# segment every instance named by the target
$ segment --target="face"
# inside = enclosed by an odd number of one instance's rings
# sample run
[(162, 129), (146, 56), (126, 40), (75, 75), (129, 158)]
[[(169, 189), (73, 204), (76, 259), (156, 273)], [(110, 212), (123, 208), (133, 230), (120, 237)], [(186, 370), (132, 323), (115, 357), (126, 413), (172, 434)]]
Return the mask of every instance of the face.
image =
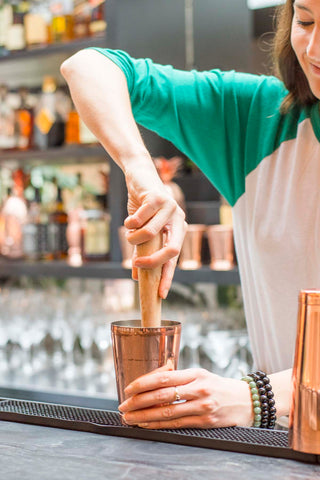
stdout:
[(294, 13), (291, 31), (291, 43), (301, 67), (307, 78), (311, 90), (316, 97), (320, 99), (320, 0), (294, 0)]

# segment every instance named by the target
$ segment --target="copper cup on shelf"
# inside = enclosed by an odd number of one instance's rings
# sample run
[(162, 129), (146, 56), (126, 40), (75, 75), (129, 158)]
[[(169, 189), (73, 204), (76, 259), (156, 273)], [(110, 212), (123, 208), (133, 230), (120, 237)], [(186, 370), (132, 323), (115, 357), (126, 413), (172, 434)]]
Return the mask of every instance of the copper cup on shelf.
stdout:
[(128, 321), (116, 321), (111, 324), (111, 331), (115, 372), (119, 404), (120, 404), (126, 399), (124, 390), (133, 380), (158, 368), (167, 365), (172, 369), (176, 369), (178, 364), (181, 330), (181, 323), (176, 321), (169, 321), (163, 320), (160, 327), (141, 327), (141, 320), (130, 320)]
[(131, 269), (132, 267), (132, 258), (134, 251), (134, 245), (131, 244), (128, 240), (126, 235), (127, 229), (125, 226), (121, 226), (118, 230), (118, 234), (119, 238), (121, 251), (122, 255), (122, 267), (127, 269)]
[(206, 226), (201, 224), (189, 224), (182, 247), (179, 259), (178, 265), (180, 269), (194, 270), (200, 268), (202, 264), (201, 259), (201, 254), (202, 242), (203, 236), (206, 230)]
[(298, 321), (294, 364), (292, 376), (292, 399), (290, 408), (289, 429), (289, 443), (293, 450), (313, 454), (320, 455), (320, 290), (311, 289), (300, 291), (299, 298)]
[(210, 253), (211, 259), (210, 265), (211, 269), (218, 270), (229, 270), (234, 268), (235, 262), (233, 228), (231, 225), (213, 225), (208, 227), (207, 228), (207, 233)]

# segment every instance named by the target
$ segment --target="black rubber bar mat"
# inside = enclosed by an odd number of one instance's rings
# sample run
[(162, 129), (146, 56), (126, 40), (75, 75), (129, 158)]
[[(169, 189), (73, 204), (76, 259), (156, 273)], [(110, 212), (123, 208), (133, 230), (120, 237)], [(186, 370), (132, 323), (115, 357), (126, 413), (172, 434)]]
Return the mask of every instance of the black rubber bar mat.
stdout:
[(232, 427), (202, 430), (198, 429), (164, 430), (149, 430), (122, 425), (120, 416), (117, 412), (36, 402), (10, 399), (0, 399), (0, 420), (40, 425), (89, 432), (99, 434), (125, 437), (163, 442), (244, 453), (283, 458), (298, 460), (310, 463), (320, 463), (320, 456), (296, 452), (290, 449), (288, 445), (288, 433), (283, 431), (238, 427)]

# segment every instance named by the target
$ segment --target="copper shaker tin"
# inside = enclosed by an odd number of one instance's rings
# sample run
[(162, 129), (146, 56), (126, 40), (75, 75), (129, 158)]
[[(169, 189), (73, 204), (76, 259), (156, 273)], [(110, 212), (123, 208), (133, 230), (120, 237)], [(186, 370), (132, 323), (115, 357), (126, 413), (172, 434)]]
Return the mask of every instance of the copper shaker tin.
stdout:
[(230, 225), (219, 225), (221, 224), (209, 226), (207, 229), (208, 240), (210, 252), (211, 259), (210, 268), (216, 270), (229, 270), (234, 268), (235, 261), (234, 248), (233, 227)]
[(202, 265), (201, 258), (201, 254), (202, 242), (203, 236), (206, 230), (206, 226), (201, 224), (189, 224), (182, 247), (179, 259), (179, 269), (199, 269)]
[(301, 290), (299, 297), (299, 303), (297, 333), (295, 355), (292, 377), (292, 399), (290, 411), (289, 429), (289, 439), (290, 445), (294, 450), (320, 455), (320, 289)]
[(174, 321), (167, 321), (163, 320), (160, 327), (141, 327), (141, 320), (131, 320), (129, 321), (119, 321), (111, 323), (111, 331), (116, 379), (119, 404), (125, 400), (124, 390), (133, 380), (158, 368), (167, 365), (176, 370), (178, 363), (181, 330), (181, 323)]

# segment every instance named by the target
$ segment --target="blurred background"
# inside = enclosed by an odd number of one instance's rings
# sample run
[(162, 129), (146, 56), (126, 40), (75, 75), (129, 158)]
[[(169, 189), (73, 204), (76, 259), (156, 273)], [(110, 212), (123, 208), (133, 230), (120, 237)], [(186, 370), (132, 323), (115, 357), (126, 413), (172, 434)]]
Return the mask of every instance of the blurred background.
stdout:
[[(63, 60), (82, 48), (93, 46), (123, 49), (135, 57), (150, 57), (155, 61), (182, 69), (231, 69), (265, 75), (272, 71), (270, 45), (272, 40), (274, 11), (280, 1), (254, 0), (128, 0), (64, 0), (28, 1), (0, 0), (0, 377), (0, 396), (41, 398), (46, 394), (99, 398), (103, 401), (116, 398), (110, 331), (111, 321), (139, 318), (137, 284), (131, 280), (130, 261), (132, 250), (121, 227), (126, 216), (126, 191), (122, 174), (79, 117), (58, 69)], [(163, 304), (163, 318), (181, 321), (183, 326), (180, 368), (200, 366), (222, 375), (239, 378), (252, 367), (251, 351), (246, 329), (233, 236), (231, 208), (197, 168), (170, 143), (141, 128), (142, 135), (163, 181), (185, 211), (189, 227), (170, 294)]]

